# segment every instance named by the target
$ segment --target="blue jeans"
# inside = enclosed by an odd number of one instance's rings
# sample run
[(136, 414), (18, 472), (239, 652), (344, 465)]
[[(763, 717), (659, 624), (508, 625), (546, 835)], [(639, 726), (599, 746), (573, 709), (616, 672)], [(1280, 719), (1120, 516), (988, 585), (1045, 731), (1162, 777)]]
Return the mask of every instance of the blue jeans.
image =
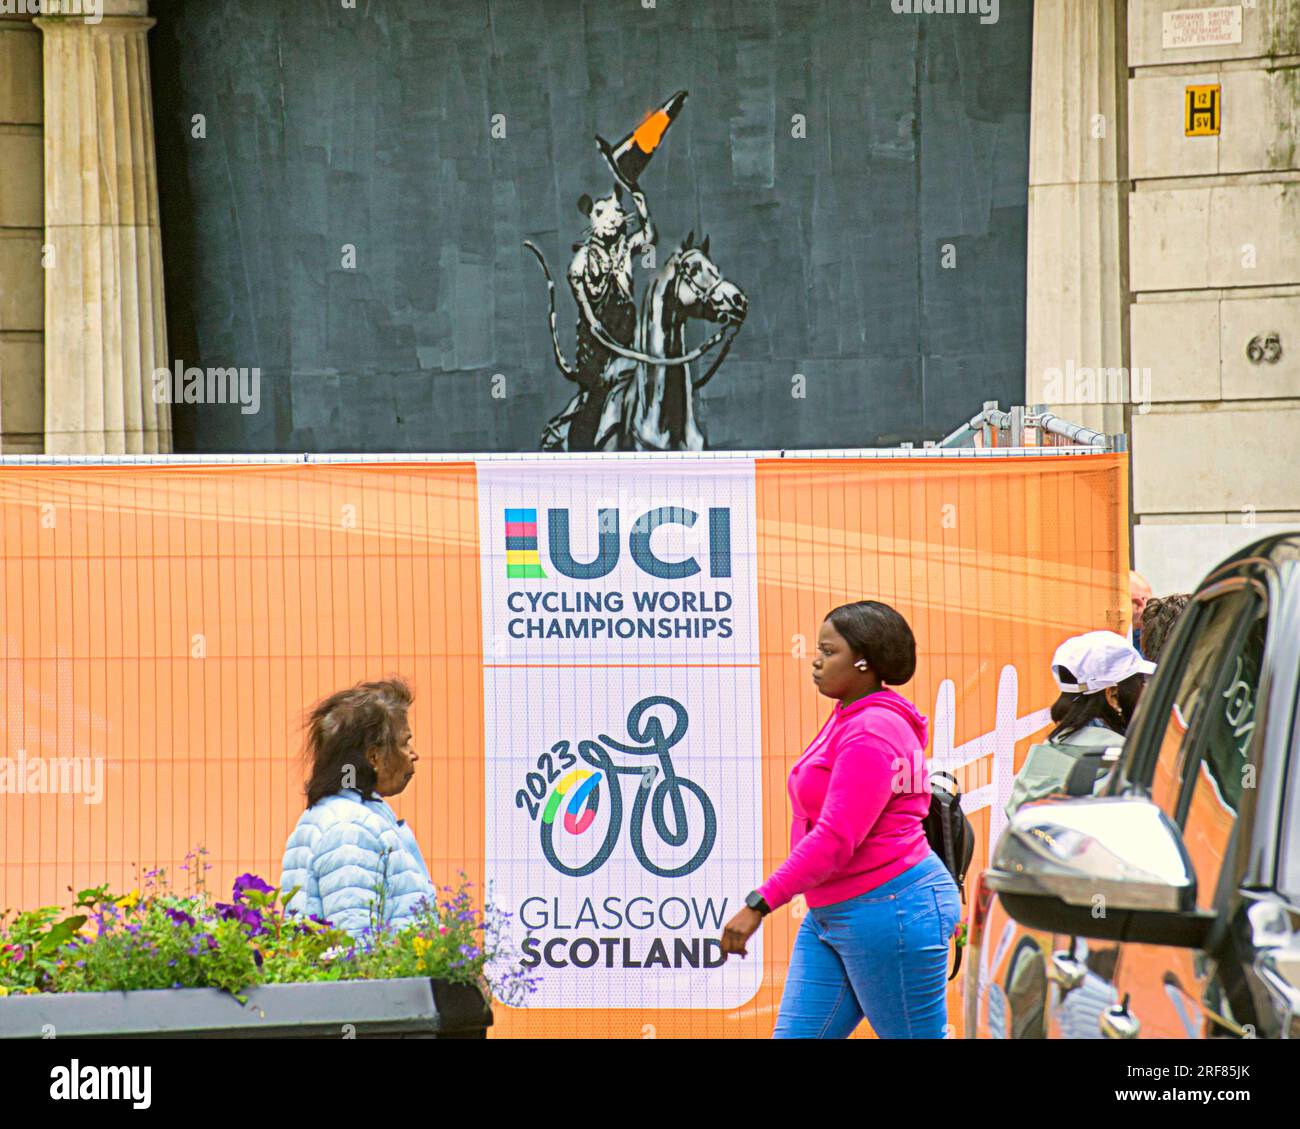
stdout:
[(949, 942), (960, 917), (960, 898), (956, 884), (938, 856), (932, 852), (920, 862), (889, 881), (861, 895), (818, 908), (810, 908), (796, 936), (773, 1038), (847, 1038), (865, 1016), (880, 1038), (943, 1038), (946, 1026)]

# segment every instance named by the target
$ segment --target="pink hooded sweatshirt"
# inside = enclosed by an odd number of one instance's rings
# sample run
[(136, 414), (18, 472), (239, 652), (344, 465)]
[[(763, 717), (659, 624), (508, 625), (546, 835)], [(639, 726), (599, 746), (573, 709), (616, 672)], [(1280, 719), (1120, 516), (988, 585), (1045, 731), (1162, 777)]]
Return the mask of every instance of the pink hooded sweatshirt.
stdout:
[(809, 907), (818, 907), (855, 897), (887, 882), (923, 860), (930, 850), (921, 821), (930, 809), (924, 754), (928, 733), (926, 718), (910, 702), (892, 690), (882, 689), (842, 709), (838, 702), (824, 726), (791, 770), (787, 785), (793, 809), (790, 856), (758, 890), (773, 911), (802, 892)]

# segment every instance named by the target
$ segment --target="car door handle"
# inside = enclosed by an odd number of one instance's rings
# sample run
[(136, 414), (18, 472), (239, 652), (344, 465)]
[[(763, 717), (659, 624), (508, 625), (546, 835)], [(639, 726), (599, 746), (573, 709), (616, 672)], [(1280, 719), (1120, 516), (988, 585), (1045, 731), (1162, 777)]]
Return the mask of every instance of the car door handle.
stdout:
[(1070, 953), (1058, 951), (1053, 953), (1046, 966), (1046, 975), (1051, 982), (1057, 985), (1064, 994), (1079, 986), (1084, 980), (1086, 973), (1086, 965)]
[(1123, 1003), (1109, 1007), (1099, 1015), (1099, 1025), (1102, 1035), (1110, 1039), (1132, 1039), (1138, 1035), (1140, 1028), (1140, 1020), (1128, 1009), (1128, 996)]

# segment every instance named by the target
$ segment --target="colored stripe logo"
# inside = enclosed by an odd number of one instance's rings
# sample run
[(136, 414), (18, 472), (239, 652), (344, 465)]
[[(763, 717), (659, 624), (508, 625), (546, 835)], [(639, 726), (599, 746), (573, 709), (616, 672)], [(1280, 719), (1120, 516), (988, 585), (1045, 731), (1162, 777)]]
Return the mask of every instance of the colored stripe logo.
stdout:
[(562, 779), (552, 794), (542, 815), (543, 823), (553, 824), (557, 813), (566, 795), (572, 790), (564, 816), (563, 823), (565, 830), (574, 835), (583, 833), (594, 820), (599, 807), (599, 785), (602, 773), (579, 769), (575, 769)]
[(538, 550), (537, 513), (536, 508), (506, 508), (505, 513), (505, 529), (507, 578), (543, 578), (547, 576), (541, 564)]

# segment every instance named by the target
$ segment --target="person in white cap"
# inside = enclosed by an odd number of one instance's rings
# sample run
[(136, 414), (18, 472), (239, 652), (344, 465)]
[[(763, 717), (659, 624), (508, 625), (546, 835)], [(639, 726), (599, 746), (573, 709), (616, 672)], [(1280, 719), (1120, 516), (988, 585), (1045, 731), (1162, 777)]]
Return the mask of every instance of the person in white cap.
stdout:
[(1052, 672), (1061, 694), (1050, 713), (1055, 725), (1046, 742), (1032, 746), (1014, 782), (1006, 809), (1008, 816), (1026, 802), (1055, 794), (1078, 796), (1093, 794), (1116, 759), (1148, 677), (1155, 671), (1155, 664), (1143, 658), (1125, 638), (1112, 631), (1100, 630), (1073, 637), (1060, 644), (1053, 657)]

